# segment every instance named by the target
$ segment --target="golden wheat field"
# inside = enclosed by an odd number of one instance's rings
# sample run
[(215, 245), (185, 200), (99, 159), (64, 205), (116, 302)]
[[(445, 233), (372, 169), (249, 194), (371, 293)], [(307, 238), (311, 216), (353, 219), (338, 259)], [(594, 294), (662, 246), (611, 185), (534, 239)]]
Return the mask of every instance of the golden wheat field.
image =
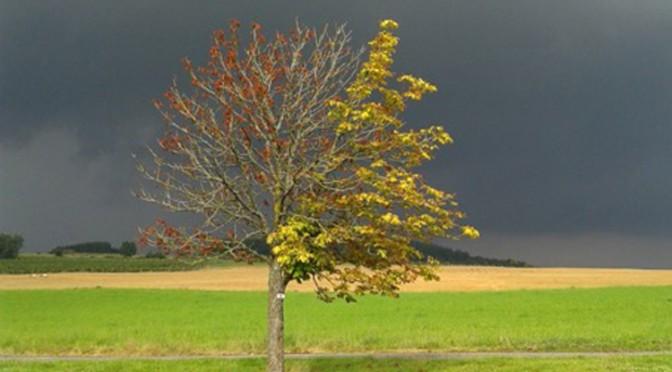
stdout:
[[(582, 288), (616, 286), (635, 286), (672, 285), (672, 270), (610, 269), (576, 268), (510, 268), (463, 266), (444, 266), (439, 269), (440, 281), (425, 282), (420, 281), (406, 286), (403, 290), (415, 292), (452, 291), (491, 291), (525, 289), (563, 288)], [(144, 288), (252, 291), (265, 289), (267, 272), (264, 266), (240, 266), (225, 268), (213, 268), (196, 271), (183, 272), (119, 273), (61, 273), (44, 275), (0, 275), (0, 290), (25, 289), (55, 289), (100, 287), (105, 288)], [(291, 284), (289, 291), (311, 291), (313, 287), (309, 284)]]

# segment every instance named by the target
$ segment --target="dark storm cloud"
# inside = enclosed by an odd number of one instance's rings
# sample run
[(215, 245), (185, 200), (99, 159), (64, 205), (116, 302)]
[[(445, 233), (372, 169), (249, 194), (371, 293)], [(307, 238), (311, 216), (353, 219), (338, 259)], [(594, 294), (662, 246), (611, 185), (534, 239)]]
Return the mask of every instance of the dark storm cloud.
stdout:
[[(309, 25), (348, 22), (358, 45), (374, 34), (377, 20), (393, 16), (401, 25), (396, 69), (416, 73), (438, 84), (439, 92), (409, 109), (408, 122), (414, 126), (443, 122), (457, 142), (423, 171), (434, 184), (457, 192), (473, 223), (483, 230), (486, 240), (463, 247), (502, 256), (517, 256), (541, 263), (646, 265), (622, 246), (640, 245), (653, 262), (663, 265), (672, 224), (666, 214), (672, 209), (670, 160), (672, 156), (672, 74), (672, 4), (668, 2), (574, 1), (451, 1), (225, 2), (72, 1), (50, 2), (2, 1), (0, 9), (0, 229), (24, 232), (30, 247), (44, 249), (64, 242), (88, 239), (122, 240), (133, 236), (136, 226), (149, 223), (156, 211), (130, 198), (129, 189), (138, 183), (129, 154), (153, 139), (162, 124), (150, 104), (180, 72), (179, 59), (186, 55), (200, 62), (206, 54), (210, 32), (232, 18), (263, 23), (266, 30), (285, 30), (298, 18)], [(590, 243), (617, 261), (601, 261), (596, 257), (568, 259), (557, 250), (564, 244), (576, 252)]]

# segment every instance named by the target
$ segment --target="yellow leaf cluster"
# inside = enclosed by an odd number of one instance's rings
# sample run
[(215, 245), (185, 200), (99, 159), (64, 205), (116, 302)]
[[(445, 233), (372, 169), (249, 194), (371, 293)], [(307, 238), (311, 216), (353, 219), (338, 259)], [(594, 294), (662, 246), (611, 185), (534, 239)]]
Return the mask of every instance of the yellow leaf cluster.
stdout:
[(408, 90), (404, 94), (404, 96), (410, 99), (415, 100), (421, 100), (423, 95), (426, 93), (432, 93), (437, 91), (437, 87), (432, 84), (427, 82), (420, 78), (415, 77), (411, 75), (403, 75), (396, 79), (400, 82), (403, 82), (409, 84)]
[(465, 225), (466, 226), (462, 226), (462, 234), (466, 237), (470, 239), (478, 239), (480, 236), (480, 232), (475, 228), (471, 226)]
[[(459, 223), (465, 216), (457, 207), (454, 195), (429, 186), (413, 168), (432, 158), (437, 149), (454, 141), (440, 125), (417, 130), (404, 130), (400, 116), (406, 108), (408, 101), (420, 100), (428, 93), (436, 92), (437, 87), (422, 79), (406, 74), (397, 76), (391, 69), (398, 38), (392, 33), (399, 25), (393, 20), (383, 20), (378, 35), (369, 43), (369, 54), (352, 83), (347, 89), (345, 98), (330, 100), (328, 117), (336, 134), (337, 152), (331, 154), (322, 173), (311, 175), (321, 183), (299, 198), (300, 202), (293, 215), (268, 238), (273, 254), (291, 277), (302, 281), (311, 276), (328, 279), (330, 291), (349, 300), (352, 293), (396, 293), (400, 285), (422, 277), (428, 279), (436, 278), (430, 266), (436, 262), (429, 260), (428, 266), (417, 264), (421, 256), (410, 244), (415, 240), (425, 241), (434, 237), (451, 238), (479, 238), (477, 228)], [(324, 296), (326, 289), (318, 287), (318, 293)]]
[(310, 238), (318, 233), (317, 229), (312, 225), (298, 218), (292, 218), (285, 224), (281, 226), (274, 232), (268, 235), (267, 242), (272, 247), (272, 251), (280, 265), (287, 266), (293, 262), (306, 263), (314, 256), (310, 248), (308, 240)]

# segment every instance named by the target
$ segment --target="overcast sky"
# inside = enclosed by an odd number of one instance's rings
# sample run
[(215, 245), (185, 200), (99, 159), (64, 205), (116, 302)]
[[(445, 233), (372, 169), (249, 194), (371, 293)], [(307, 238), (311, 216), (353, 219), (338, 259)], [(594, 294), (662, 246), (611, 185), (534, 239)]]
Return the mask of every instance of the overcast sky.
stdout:
[(200, 1), (1, 1), (0, 6), (0, 231), (24, 234), (27, 250), (47, 250), (61, 244), (91, 240), (121, 241), (136, 238), (136, 227), (150, 224), (160, 211), (133, 198), (130, 193), (139, 183), (130, 154), (154, 139), (163, 126), (151, 103), (181, 71), (179, 60), (187, 55), (197, 62), (205, 59), (212, 29), (224, 27), (231, 18), (262, 23), (266, 31), (287, 30), (296, 18), (309, 25), (347, 22), (358, 46), (375, 34), (378, 20), (392, 17), (400, 23), (400, 44), (394, 69), (419, 75), (439, 85), (439, 92), (410, 107), (406, 118), (412, 127), (442, 122), (457, 141), (422, 171), (434, 185), (456, 192), (470, 221), (483, 232), (481, 241), (448, 244), (478, 254), (521, 259), (539, 265), (672, 267), (672, 1), (404, 1)]

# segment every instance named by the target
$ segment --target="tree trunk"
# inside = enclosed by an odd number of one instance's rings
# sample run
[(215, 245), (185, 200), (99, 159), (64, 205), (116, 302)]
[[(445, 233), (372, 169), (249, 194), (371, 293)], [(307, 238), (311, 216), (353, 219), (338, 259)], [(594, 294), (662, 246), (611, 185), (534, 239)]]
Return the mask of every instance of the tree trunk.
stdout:
[(267, 352), (267, 371), (272, 372), (284, 372), (284, 301), (286, 284), (282, 269), (278, 263), (274, 261), (269, 265), (268, 292), (268, 326), (267, 333), (268, 337)]

